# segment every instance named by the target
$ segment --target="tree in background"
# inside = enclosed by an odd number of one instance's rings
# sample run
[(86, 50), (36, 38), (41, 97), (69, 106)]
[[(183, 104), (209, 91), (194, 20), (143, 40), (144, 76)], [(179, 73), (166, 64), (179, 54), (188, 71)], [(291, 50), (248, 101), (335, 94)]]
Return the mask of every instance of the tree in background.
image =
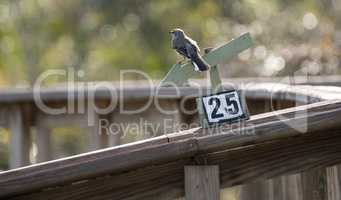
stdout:
[[(254, 48), (243, 53), (228, 66), (223, 72), (224, 77), (290, 75), (294, 73), (307, 73), (312, 75), (323, 74), (334, 74), (339, 73), (341, 34), (341, 2), (334, 0), (306, 0), (302, 1), (286, 0), (239, 0), (193, 0), (185, 1), (175, 0), (171, 1), (155, 0), (144, 1), (132, 0), (127, 1), (123, 0), (82, 0), (64, 1), (42, 0), (13, 0), (0, 2), (0, 85), (32, 85), (41, 72), (48, 69), (62, 69), (73, 68), (77, 70), (84, 70), (87, 80), (117, 80), (120, 69), (135, 69), (142, 70), (148, 73), (154, 78), (160, 79), (177, 59), (176, 55), (170, 48), (168, 31), (175, 27), (181, 27), (204, 47), (216, 46), (246, 31), (250, 31), (255, 41)], [(49, 80), (53, 83), (63, 81), (63, 79)]]

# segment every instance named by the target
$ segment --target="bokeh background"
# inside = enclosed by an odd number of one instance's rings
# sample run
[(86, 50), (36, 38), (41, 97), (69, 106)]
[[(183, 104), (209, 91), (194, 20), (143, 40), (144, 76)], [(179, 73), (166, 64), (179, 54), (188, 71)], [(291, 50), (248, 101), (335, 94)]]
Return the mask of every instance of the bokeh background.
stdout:
[[(169, 69), (179, 58), (170, 48), (169, 30), (175, 27), (181, 27), (192, 37), (199, 42), (201, 47), (214, 47), (228, 41), (244, 32), (250, 32), (255, 42), (254, 48), (241, 54), (222, 70), (224, 77), (269, 76), (285, 76), (300, 72), (315, 75), (336, 74), (340, 73), (341, 21), (341, 1), (337, 0), (191, 0), (184, 1), (178, 0), (167, 1), (161, 0), (148, 0), (144, 1), (136, 0), (74, 0), (70, 1), (50, 0), (2, 0), (0, 4), (0, 86), (27, 86), (32, 85), (41, 72), (48, 69), (63, 69), (72, 68), (84, 71), (86, 81), (117, 80), (121, 69), (134, 69), (143, 70), (156, 79), (162, 78)], [(62, 77), (58, 79), (52, 79), (49, 83), (64, 81)]]
[[(81, 81), (118, 81), (120, 69), (142, 70), (155, 79), (161, 79), (175, 62), (181, 58), (170, 47), (169, 29), (181, 26), (202, 48), (218, 46), (245, 32), (250, 32), (254, 40), (254, 47), (240, 54), (225, 66), (220, 68), (224, 78), (234, 77), (289, 76), (302, 74), (315, 75), (333, 75), (341, 73), (341, 0), (187, 0), (114, 0), (74, 0), (70, 1), (54, 0), (0, 0), (0, 87), (31, 87), (42, 72), (51, 69), (66, 69), (82, 70), (84, 74)], [(87, 141), (75, 142), (78, 130), (63, 129), (54, 134), (62, 156), (77, 154)], [(0, 169), (7, 169), (9, 133), (5, 130), (0, 130)], [(65, 77), (59, 77), (46, 81), (51, 85), (65, 81)]]

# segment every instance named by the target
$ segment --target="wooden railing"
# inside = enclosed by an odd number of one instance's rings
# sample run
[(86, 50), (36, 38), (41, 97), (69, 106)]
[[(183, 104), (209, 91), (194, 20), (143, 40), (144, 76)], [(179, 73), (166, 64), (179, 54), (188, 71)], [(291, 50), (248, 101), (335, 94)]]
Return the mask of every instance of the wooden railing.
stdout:
[[(120, 122), (131, 122), (141, 117), (154, 121), (165, 117), (174, 119), (174, 121), (190, 123), (196, 120), (196, 114), (192, 115), (185, 115), (181, 113), (170, 116), (163, 116), (152, 106), (145, 112), (138, 116), (133, 116), (122, 115), (116, 111), (103, 116), (96, 114), (90, 109), (84, 108), (86, 112), (78, 113), (69, 113), (57, 115), (50, 115), (40, 110), (36, 105), (32, 89), (13, 89), (9, 90), (0, 90), (0, 126), (11, 129), (10, 162), (10, 168), (14, 168), (30, 164), (29, 157), (29, 150), (32, 139), (30, 131), (31, 128), (35, 129), (37, 136), (34, 142), (37, 146), (38, 150), (37, 161), (40, 162), (55, 159), (54, 153), (51, 148), (51, 130), (57, 127), (68, 126), (83, 127), (88, 132), (89, 142), (87, 151), (90, 151), (116, 145), (121, 143), (120, 138), (116, 136), (99, 135), (96, 123), (89, 127), (87, 121), (90, 117), (97, 121), (102, 118), (107, 118), (108, 120)], [(272, 103), (277, 105), (278, 108), (292, 107), (298, 103), (302, 104), (307, 103), (307, 98), (311, 102), (318, 101), (321, 99), (337, 99), (339, 94), (321, 90), (316, 91), (306, 90), (297, 91), (295, 88), (289, 88), (279, 83), (307, 84), (312, 85), (340, 85), (341, 79), (338, 75), (329, 77), (309, 77), (281, 78), (253, 78), (233, 79), (225, 80), (224, 85), (229, 86), (242, 87), (248, 102), (251, 114), (255, 114), (270, 111), (270, 98), (272, 98)], [(129, 107), (133, 105), (145, 102), (149, 95), (156, 95), (151, 93), (150, 87), (143, 83), (125, 83), (123, 88), (119, 88), (117, 84), (113, 83), (111, 88), (119, 94), (123, 96), (125, 104)], [(194, 96), (198, 95), (200, 90), (206, 91), (207, 85), (201, 83), (201, 88), (195, 87), (180, 88), (180, 94), (170, 88), (165, 88), (160, 91), (160, 103), (167, 108), (179, 108), (179, 101), (190, 96)], [(54, 88), (45, 88), (38, 91), (42, 101), (48, 105), (53, 107), (67, 107), (70, 99), (70, 93), (65, 86)], [(99, 88), (94, 95), (96, 104), (106, 104), (110, 99), (110, 93), (107, 89)], [(84, 89), (79, 88), (71, 92), (73, 98), (83, 98), (82, 101), (86, 101), (87, 94), (94, 92), (91, 88)], [(194, 105), (193, 98), (189, 98), (184, 105)]]
[[(190, 107), (194, 104), (194, 97), (198, 95), (200, 91), (207, 92), (207, 84), (198, 82), (201, 87), (184, 87), (177, 91), (171, 88), (163, 88), (155, 95), (155, 90), (144, 83), (125, 83), (124, 88), (119, 88), (117, 84), (113, 83), (112, 88), (106, 89), (78, 88), (69, 92), (66, 87), (46, 88), (39, 91), (39, 96), (46, 105), (53, 107), (69, 107), (70, 99), (75, 98), (72, 104), (76, 107), (83, 104), (84, 108), (84, 112), (80, 113), (68, 113), (56, 115), (47, 114), (38, 107), (34, 98), (33, 90), (29, 89), (13, 89), (0, 91), (0, 126), (11, 129), (10, 160), (10, 168), (14, 168), (30, 164), (29, 157), (29, 151), (32, 141), (36, 144), (38, 151), (37, 162), (47, 161), (56, 158), (51, 148), (51, 130), (57, 127), (70, 126), (75, 126), (84, 128), (90, 138), (87, 151), (99, 149), (120, 144), (120, 138), (117, 136), (102, 134), (98, 128), (98, 124), (87, 125), (90, 117), (96, 122), (103, 118), (120, 123), (128, 123), (136, 121), (141, 117), (148, 120), (157, 122), (162, 118), (168, 118), (173, 119), (174, 123), (181, 122), (190, 123), (197, 120), (197, 114), (187, 115), (180, 112), (172, 115), (162, 115), (154, 106), (150, 106), (147, 111), (137, 115), (123, 115), (115, 110), (105, 115), (100, 115), (94, 112), (92, 107), (88, 103), (88, 94), (93, 94), (95, 103), (98, 104), (107, 104), (110, 100), (110, 90), (115, 91), (127, 107), (145, 103), (150, 96), (157, 96), (161, 105), (168, 109), (176, 109), (183, 104)], [(324, 91), (324, 89), (316, 90), (305, 89), (302, 85), (300, 88), (291, 88), (281, 82), (288, 83), (319, 85), (328, 85), (341, 83), (341, 78), (335, 76), (331, 77), (297, 77), (289, 79), (283, 78), (272, 79), (268, 78), (233, 79), (223, 82), (227, 88), (232, 86), (243, 89), (251, 114), (263, 113), (272, 109), (270, 107), (277, 103), (278, 108), (292, 107), (298, 104), (304, 104), (310, 102), (320, 101), (322, 99), (337, 99), (338, 95), (333, 92)], [(37, 138), (33, 141), (30, 132), (33, 127), (36, 131)], [(160, 131), (157, 135), (164, 134)]]
[[(184, 195), (184, 166), (193, 165), (215, 165), (219, 166), (220, 183), (222, 188), (305, 171), (312, 169), (332, 166), (341, 162), (341, 135), (339, 129), (341, 125), (341, 100), (330, 100), (321, 102), (253, 116), (251, 120), (237, 126), (224, 125), (224, 129), (216, 129), (212, 130), (197, 128), (177, 133), (165, 135), (129, 144), (123, 145), (72, 157), (8, 171), (0, 174), (0, 197), (8, 199), (138, 199), (172, 199)], [(304, 127), (305, 131), (297, 131)]]
[[(43, 199), (47, 197), (53, 199), (148, 199), (152, 197), (158, 199), (170, 199), (184, 195), (184, 174), (183, 167), (189, 165), (219, 165), (221, 187), (229, 187), (255, 181), (258, 183), (245, 185), (241, 189), (241, 199), (309, 199), (314, 198), (335, 200), (340, 198), (339, 167), (323, 168), (340, 163), (339, 136), (341, 88), (321, 85), (339, 85), (338, 76), (326, 78), (317, 77), (308, 79), (296, 77), (294, 83), (303, 85), (289, 86), (280, 77), (275, 84), (269, 79), (235, 79), (223, 82), (226, 87), (233, 85), (242, 90), (246, 98), (252, 117), (248, 122), (227, 127), (222, 131), (197, 128), (176, 133), (167, 132), (160, 136), (134, 143), (112, 147), (121, 143), (120, 138), (100, 132), (95, 123), (92, 127), (87, 127), (89, 114), (96, 120), (103, 118), (118, 122), (130, 123), (142, 118), (158, 123), (161, 118), (169, 118), (176, 122), (192, 123), (198, 119), (195, 113), (190, 115), (179, 112), (175, 114), (165, 115), (152, 106), (145, 112), (137, 116), (123, 115), (115, 110), (107, 115), (100, 115), (87, 111), (83, 113), (54, 115), (43, 113), (35, 103), (32, 91), (24, 89), (0, 91), (0, 124), (11, 129), (11, 168), (29, 165), (29, 149), (32, 141), (29, 127), (35, 127), (37, 136), (34, 142), (38, 148), (38, 162), (54, 159), (51, 147), (51, 128), (62, 126), (76, 126), (85, 127), (91, 140), (88, 151), (110, 147), (106, 149), (72, 157), (8, 171), (0, 174), (0, 197), (19, 199)], [(177, 109), (183, 103), (187, 106), (193, 106), (195, 97), (201, 91), (206, 92), (206, 85), (202, 84), (200, 88), (194, 87), (181, 88), (178, 94), (173, 88), (163, 88), (157, 93), (161, 104), (167, 108)], [(121, 96), (128, 107), (137, 103), (145, 102), (150, 93), (155, 90), (141, 84), (132, 86), (127, 83), (124, 88), (116, 88), (114, 83), (111, 87)], [(39, 93), (44, 103), (50, 106), (68, 106), (68, 92), (65, 87), (44, 89)], [(105, 104), (111, 99), (108, 90), (96, 90), (95, 104)], [(76, 90), (75, 94), (92, 92), (91, 88), (86, 91), (82, 89)], [(299, 175), (281, 176), (300, 172), (305, 172)], [(305, 84), (320, 85), (312, 87)], [(274, 177), (269, 181), (263, 180)]]

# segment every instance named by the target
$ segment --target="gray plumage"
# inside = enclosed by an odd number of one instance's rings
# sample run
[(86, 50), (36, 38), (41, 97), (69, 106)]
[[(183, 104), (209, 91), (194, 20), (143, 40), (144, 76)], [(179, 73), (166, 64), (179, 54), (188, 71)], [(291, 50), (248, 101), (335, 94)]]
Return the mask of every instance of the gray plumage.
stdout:
[(180, 54), (186, 58), (190, 59), (192, 64), (193, 64), (195, 71), (205, 71), (209, 69), (210, 68), (209, 64), (205, 61), (203, 59), (200, 54), (200, 49), (196, 42), (187, 36), (186, 35), (183, 30), (179, 29), (175, 29), (171, 31), (170, 32), (172, 37), (171, 44), (173, 49), (174, 49)]

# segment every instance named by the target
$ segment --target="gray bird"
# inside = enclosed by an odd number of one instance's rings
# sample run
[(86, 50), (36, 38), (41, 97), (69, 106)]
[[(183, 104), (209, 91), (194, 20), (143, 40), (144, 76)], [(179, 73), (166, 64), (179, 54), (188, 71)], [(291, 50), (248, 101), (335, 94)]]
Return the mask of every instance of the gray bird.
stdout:
[(186, 35), (184, 31), (178, 28), (171, 31), (170, 32), (172, 37), (171, 42), (172, 48), (176, 50), (180, 55), (184, 56), (184, 60), (186, 58), (190, 59), (195, 71), (205, 71), (209, 69), (210, 67), (208, 63), (204, 61), (200, 54), (200, 49), (196, 41), (193, 40)]

